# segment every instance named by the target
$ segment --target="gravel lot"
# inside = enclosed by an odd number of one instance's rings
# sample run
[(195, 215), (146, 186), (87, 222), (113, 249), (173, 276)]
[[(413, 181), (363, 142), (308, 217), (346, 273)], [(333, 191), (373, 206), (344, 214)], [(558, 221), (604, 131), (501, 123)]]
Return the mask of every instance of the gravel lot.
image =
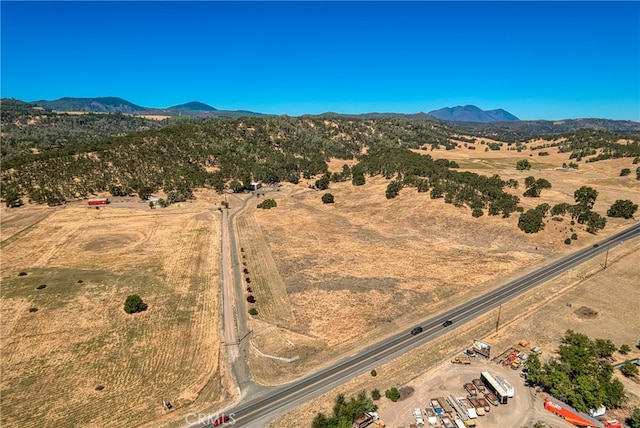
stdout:
[(552, 415), (543, 408), (543, 399), (535, 396), (534, 390), (524, 385), (524, 380), (520, 375), (522, 371), (503, 367), (485, 359), (476, 357), (470, 365), (461, 365), (445, 362), (426, 373), (407, 386), (414, 389), (410, 396), (395, 403), (383, 399), (378, 413), (388, 427), (405, 427), (415, 422), (411, 411), (417, 407), (423, 409), (429, 406), (430, 398), (452, 394), (457, 397), (467, 397), (466, 392), (463, 387), (464, 383), (470, 382), (474, 378), (479, 378), (482, 371), (488, 371), (494, 375), (503, 376), (514, 388), (515, 392), (514, 397), (509, 399), (508, 405), (492, 406), (491, 411), (484, 416), (480, 416), (477, 420), (477, 427), (482, 428), (507, 428), (528, 427), (539, 421), (545, 422), (548, 426), (560, 428), (565, 427), (569, 428), (574, 426), (561, 419)]

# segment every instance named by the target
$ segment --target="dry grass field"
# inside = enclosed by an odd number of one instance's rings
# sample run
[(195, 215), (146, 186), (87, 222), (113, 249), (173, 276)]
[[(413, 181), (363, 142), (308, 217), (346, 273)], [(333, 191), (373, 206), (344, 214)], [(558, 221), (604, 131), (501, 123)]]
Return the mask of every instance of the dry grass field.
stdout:
[[(300, 360), (290, 363), (267, 359), (254, 352), (250, 359), (257, 381), (269, 384), (291, 379), (358, 349), (363, 344), (404, 328), (495, 286), (501, 281), (594, 242), (632, 224), (633, 220), (608, 219), (607, 227), (597, 235), (586, 233), (583, 225), (570, 225), (569, 217), (560, 222), (546, 220), (545, 229), (537, 234), (526, 235), (517, 228), (517, 213), (509, 218), (491, 217), (472, 218), (469, 208), (457, 208), (412, 189), (404, 189), (396, 199), (387, 200), (384, 195), (388, 180), (368, 177), (366, 186), (356, 188), (349, 183), (331, 183), (330, 189), (322, 192), (308, 189), (309, 181), (296, 186), (283, 184), (280, 192), (267, 193), (279, 204), (272, 210), (250, 210), (238, 217), (238, 226), (251, 224), (250, 229), (256, 231), (255, 220), (264, 235), (240, 232), (240, 247), (251, 247), (253, 239), (266, 242), (272, 258), (266, 261), (252, 257), (245, 258), (249, 270), (271, 278), (278, 297), (275, 307), (283, 304), (282, 283), (286, 291), (292, 316), (286, 324), (283, 318), (273, 319), (269, 309), (255, 317), (253, 343), (263, 353), (290, 358), (298, 355)], [(606, 217), (606, 210), (616, 199), (640, 200), (640, 183), (631, 176), (619, 177), (620, 168), (631, 167), (631, 158), (580, 164), (577, 170), (564, 170), (561, 164), (570, 162), (568, 153), (559, 154), (555, 148), (546, 149), (550, 156), (538, 157), (536, 151), (485, 151), (460, 149), (425, 151), (435, 158), (455, 159), (463, 169), (489, 175), (498, 174), (504, 179), (515, 178), (521, 186), (510, 192), (520, 196), (526, 210), (546, 201), (552, 206), (560, 202), (574, 203), (573, 192), (582, 185), (592, 186), (600, 193), (593, 209)], [(540, 198), (523, 198), (524, 178), (530, 175), (551, 181), (552, 189), (543, 191)], [(531, 171), (516, 171), (515, 162), (527, 158), (534, 164)], [(335, 204), (322, 204), (321, 195), (328, 192), (335, 196)], [(271, 299), (269, 292), (254, 291), (258, 302)], [(330, 171), (340, 171), (344, 161), (330, 163)], [(567, 246), (563, 241), (577, 232), (578, 240)], [(262, 200), (256, 197), (253, 207)]]
[[(129, 426), (173, 420), (194, 401), (225, 404), (233, 398), (220, 344), (220, 219), (215, 207), (223, 199), (218, 195), (199, 191), (196, 201), (153, 210), (141, 202), (122, 200), (95, 211), (77, 202), (58, 208), (28, 206), (9, 210), (2, 207), (2, 273), (0, 342), (2, 353), (2, 426)], [(266, 191), (279, 205), (269, 211), (254, 208), (265, 197), (253, 197), (247, 210), (235, 217), (239, 253), (248, 270), (258, 315), (251, 318), (251, 346), (267, 355), (300, 359), (289, 363), (251, 352), (249, 361), (255, 381), (272, 385), (290, 380), (412, 325), (553, 259), (591, 244), (632, 224), (634, 220), (608, 219), (606, 228), (597, 235), (587, 234), (583, 226), (549, 220), (542, 232), (528, 236), (517, 228), (517, 216), (472, 218), (469, 208), (458, 208), (407, 188), (396, 199), (385, 199), (386, 180), (376, 176), (361, 187), (335, 182), (324, 193), (309, 189), (310, 180)], [(510, 192), (522, 196), (524, 177), (546, 178), (554, 186), (535, 199), (520, 198), (525, 209), (543, 203), (573, 202), (573, 192), (584, 184), (600, 192), (594, 209), (602, 215), (617, 198), (640, 202), (640, 184), (633, 176), (619, 177), (620, 168), (631, 167), (631, 158), (583, 164), (576, 170), (561, 169), (570, 154), (551, 153), (543, 158), (531, 151), (484, 151), (481, 144), (477, 149), (429, 150), (432, 157), (456, 160), (464, 170), (519, 180), (521, 187)], [(488, 318), (437, 341), (428, 352), (407, 354), (377, 380), (403, 385), (475, 337), (489, 337), (494, 320)], [(539, 294), (529, 300), (523, 298), (502, 309), (506, 323), (542, 301)], [(146, 312), (128, 316), (122, 309), (127, 294), (140, 294), (149, 307)], [(555, 341), (557, 333), (537, 338), (535, 322), (516, 335), (545, 344)], [(530, 171), (515, 171), (516, 160), (529, 158), (535, 167)], [(167, 399), (180, 409), (164, 416), (161, 399)], [(597, 271), (597, 265), (584, 272), (566, 274), (575, 280)], [(323, 204), (320, 197), (330, 191), (335, 196), (335, 204)], [(371, 384), (368, 378), (363, 385), (355, 381), (343, 387), (347, 391)], [(506, 334), (493, 338), (499, 346), (513, 339)], [(575, 231), (579, 239), (568, 246), (562, 242)], [(332, 161), (330, 171), (340, 171), (344, 162)], [(571, 281), (557, 292), (570, 292), (575, 281)], [(317, 400), (305, 409), (312, 415), (318, 404)], [(300, 426), (287, 419), (277, 426)]]
[[(87, 208), (84, 203), (72, 203), (60, 208), (26, 207), (2, 211), (2, 286), (0, 304), (2, 315), (1, 336), (2, 358), (2, 427), (62, 426), (128, 427), (163, 417), (162, 398), (169, 401), (179, 410), (199, 397), (212, 403), (229, 399), (221, 357), (219, 330), (219, 214), (204, 196), (198, 202), (178, 204), (162, 210), (151, 210), (143, 203), (116, 202), (99, 210)], [(138, 293), (149, 306), (145, 312), (127, 316), (123, 309), (125, 297)]]
[[(436, 391), (460, 392), (461, 382), (446, 383), (463, 367), (450, 364), (448, 360), (470, 346), (472, 338), (481, 338), (492, 345), (492, 355), (497, 355), (512, 346), (523, 350), (533, 346), (542, 346), (544, 359), (554, 354), (560, 339), (568, 329), (588, 335), (591, 339), (600, 338), (611, 339), (617, 346), (628, 344), (633, 350), (626, 358), (640, 357), (640, 351), (635, 347), (640, 329), (640, 318), (636, 316), (640, 294), (638, 287), (640, 247), (640, 238), (635, 238), (610, 249), (607, 269), (603, 271), (604, 257), (597, 257), (571, 270), (502, 306), (500, 330), (496, 333), (497, 309), (470, 323), (456, 327), (447, 334), (388, 363), (376, 367), (377, 377), (372, 377), (367, 373), (301, 406), (272, 422), (269, 426), (276, 428), (307, 427), (317, 412), (330, 413), (336, 394), (342, 393), (349, 397), (361, 391), (369, 392), (376, 387), (382, 392), (391, 387), (414, 389), (411, 400), (422, 401), (435, 395)], [(377, 404), (387, 426), (397, 426), (410, 420), (410, 413), (405, 410), (417, 407), (401, 401), (395, 404), (383, 397)], [(631, 414), (633, 408), (640, 406), (640, 386), (615, 373), (622, 380), (630, 400), (620, 409), (607, 412), (607, 418), (623, 420)], [(527, 424), (517, 426), (530, 426), (541, 419), (552, 426), (562, 426), (561, 421), (542, 409), (543, 395), (537, 393), (536, 404), (526, 412)], [(576, 310), (586, 305), (598, 313), (596, 317), (589, 319), (579, 316)], [(517, 345), (520, 340), (528, 340), (529, 346), (523, 349)], [(615, 356), (621, 362), (625, 357), (615, 352)]]

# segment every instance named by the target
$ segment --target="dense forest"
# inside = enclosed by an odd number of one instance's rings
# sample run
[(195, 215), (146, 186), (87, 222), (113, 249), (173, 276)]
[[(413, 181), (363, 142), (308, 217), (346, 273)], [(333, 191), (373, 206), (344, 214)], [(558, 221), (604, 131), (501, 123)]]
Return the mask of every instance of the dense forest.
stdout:
[[(484, 214), (508, 216), (519, 209), (517, 197), (504, 192), (505, 187), (518, 184), (469, 172), (457, 171), (455, 162), (433, 159), (409, 149), (452, 149), (459, 144), (460, 129), (442, 122), (401, 118), (292, 117), (280, 116), (205, 119), (201, 118), (158, 121), (117, 114), (70, 115), (57, 113), (14, 100), (3, 99), (1, 106), (2, 128), (2, 198), (7, 206), (18, 206), (26, 201), (54, 205), (104, 192), (117, 196), (136, 194), (143, 198), (161, 190), (167, 194), (167, 204), (190, 199), (197, 188), (209, 187), (221, 192), (225, 187), (241, 192), (251, 181), (296, 183), (302, 178), (318, 178), (315, 186), (326, 189), (331, 181), (352, 181), (353, 185), (363, 185), (367, 177), (379, 175), (390, 180), (386, 193), (387, 198), (394, 198), (403, 187), (413, 187), (457, 206), (468, 206), (476, 217)], [(556, 136), (551, 144), (584, 156), (601, 157), (638, 156), (638, 136), (626, 136), (632, 143), (618, 144), (619, 135), (609, 131), (582, 130)], [(331, 158), (357, 161), (350, 169), (346, 164), (341, 173), (329, 174), (327, 162)]]

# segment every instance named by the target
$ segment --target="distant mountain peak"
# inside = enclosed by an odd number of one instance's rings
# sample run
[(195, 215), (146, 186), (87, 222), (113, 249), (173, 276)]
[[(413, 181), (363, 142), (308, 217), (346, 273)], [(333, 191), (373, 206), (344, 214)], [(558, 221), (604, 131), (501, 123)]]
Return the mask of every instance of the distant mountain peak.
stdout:
[(200, 102), (196, 101), (192, 101), (183, 104), (172, 106), (167, 108), (167, 110), (178, 110), (199, 111), (216, 111), (219, 110), (207, 104)]
[(519, 119), (514, 115), (502, 109), (488, 110), (486, 111), (481, 109), (474, 105), (464, 105), (466, 106), (447, 107), (429, 112), (428, 114), (441, 120), (467, 122), (480, 122), (485, 123), (489, 122), (510, 121), (519, 121)]

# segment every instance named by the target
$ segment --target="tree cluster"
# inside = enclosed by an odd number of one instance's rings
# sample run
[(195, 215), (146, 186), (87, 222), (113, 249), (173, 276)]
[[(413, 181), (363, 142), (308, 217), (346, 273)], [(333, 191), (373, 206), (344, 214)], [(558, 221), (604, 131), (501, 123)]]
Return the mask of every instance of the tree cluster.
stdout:
[(541, 178), (536, 180), (533, 176), (530, 176), (525, 179), (525, 184), (526, 190), (522, 196), (529, 197), (539, 197), (542, 190), (551, 188), (551, 184), (547, 179)]
[(607, 212), (608, 217), (618, 217), (628, 219), (632, 218), (638, 208), (638, 205), (633, 203), (631, 200), (617, 200), (611, 206)]
[(601, 362), (600, 358), (610, 355), (615, 351), (615, 346), (608, 340), (597, 339), (593, 341), (583, 334), (568, 330), (562, 340), (558, 352), (558, 358), (542, 364), (537, 355), (531, 354), (529, 359), (525, 364), (527, 371), (527, 378), (530, 383), (541, 387), (548, 393), (581, 411), (599, 407), (603, 405), (610, 408), (619, 407), (625, 399), (623, 384), (613, 376), (613, 367), (605, 362)]
[(370, 398), (368, 398), (364, 392), (360, 392), (357, 397), (352, 397), (347, 401), (343, 394), (338, 394), (334, 403), (332, 414), (328, 416), (323, 413), (317, 413), (312, 422), (312, 428), (337, 428), (352, 427), (354, 420), (362, 416), (367, 412), (377, 411), (377, 407)]

